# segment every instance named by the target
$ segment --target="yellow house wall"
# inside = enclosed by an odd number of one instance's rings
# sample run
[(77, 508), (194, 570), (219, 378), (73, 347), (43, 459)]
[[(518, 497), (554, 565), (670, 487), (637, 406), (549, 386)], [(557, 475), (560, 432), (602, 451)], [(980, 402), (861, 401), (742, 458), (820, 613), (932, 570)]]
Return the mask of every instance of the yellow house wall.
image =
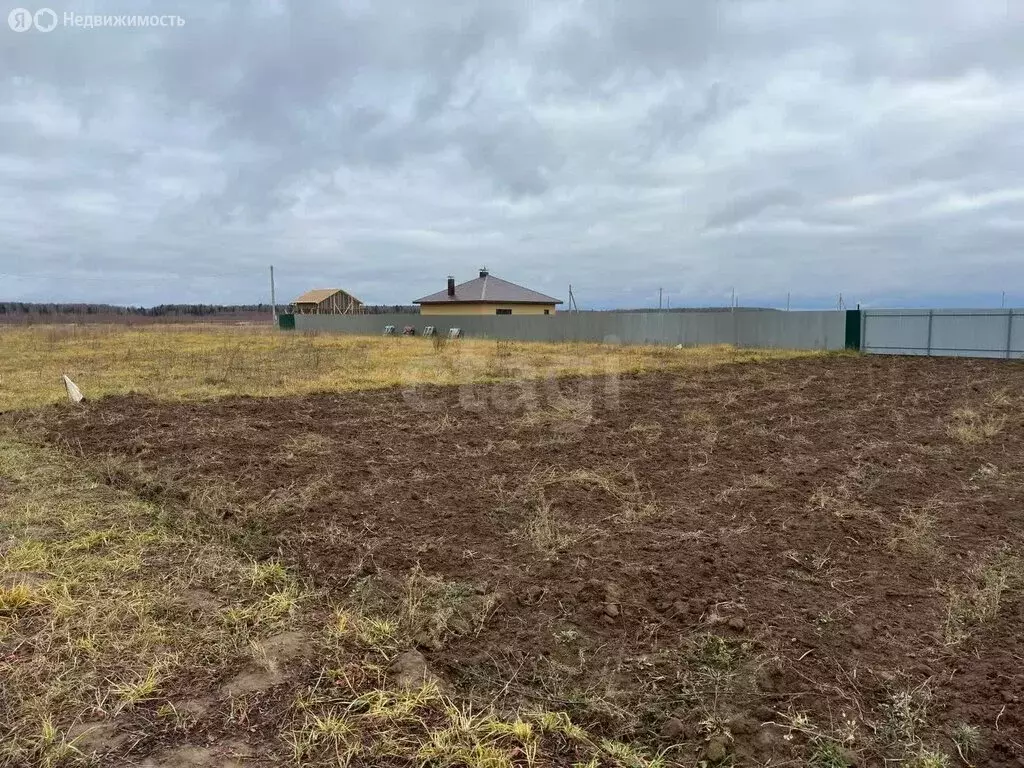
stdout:
[(556, 311), (556, 305), (544, 304), (492, 304), (488, 303), (478, 304), (429, 304), (421, 305), (420, 315), (496, 315), (496, 310), (500, 308), (505, 309), (511, 309), (513, 315), (543, 315), (545, 310), (549, 310), (550, 315), (554, 315)]

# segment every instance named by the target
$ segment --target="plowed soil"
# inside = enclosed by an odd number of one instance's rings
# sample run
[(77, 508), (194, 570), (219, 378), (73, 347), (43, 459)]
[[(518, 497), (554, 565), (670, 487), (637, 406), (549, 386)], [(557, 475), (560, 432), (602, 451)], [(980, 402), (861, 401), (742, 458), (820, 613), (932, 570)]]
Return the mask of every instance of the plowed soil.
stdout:
[(837, 759), (871, 764), (927, 746), (959, 758), (951, 735), (961, 723), (977, 728), (982, 738), (970, 760), (976, 765), (1024, 766), (1024, 605), (1018, 572), (1024, 541), (1024, 365), (1010, 362), (838, 357), (731, 365), (695, 372), (565, 382), (538, 390), (512, 386), (320, 395), (293, 399), (233, 398), (210, 403), (165, 403), (130, 395), (49, 411), (41, 422), (48, 438), (95, 463), (120, 461), (109, 481), (122, 483), (130, 465), (140, 492), (173, 506), (206, 499), (203, 514), (248, 531), (245, 545), (256, 558), (278, 554), (341, 602), (367, 579), (396, 584), (415, 570), (494, 596), (494, 610), (479, 625), (418, 638), (419, 649), (456, 694), (514, 707), (536, 702), (568, 710), (600, 732), (670, 750), (672, 760), (722, 759), (744, 764), (806, 760), (825, 736), (849, 749)]

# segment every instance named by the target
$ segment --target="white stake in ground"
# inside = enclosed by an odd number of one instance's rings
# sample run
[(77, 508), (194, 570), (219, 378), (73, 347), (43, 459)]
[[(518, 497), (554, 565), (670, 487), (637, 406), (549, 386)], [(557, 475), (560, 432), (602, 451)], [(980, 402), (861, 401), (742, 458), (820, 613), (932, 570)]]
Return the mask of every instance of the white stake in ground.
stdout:
[(79, 388), (67, 375), (63, 375), (62, 378), (69, 400), (75, 403), (81, 403), (84, 398)]

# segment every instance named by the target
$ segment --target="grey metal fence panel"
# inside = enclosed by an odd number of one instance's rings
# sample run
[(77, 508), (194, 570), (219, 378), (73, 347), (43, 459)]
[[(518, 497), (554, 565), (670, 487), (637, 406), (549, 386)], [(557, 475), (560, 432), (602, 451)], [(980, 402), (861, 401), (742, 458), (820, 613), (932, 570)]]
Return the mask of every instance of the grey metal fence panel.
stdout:
[(955, 314), (936, 311), (933, 316), (932, 354), (952, 354), (982, 357), (1006, 357), (1008, 340), (1007, 325), (1012, 318), (1010, 313), (997, 313)]
[(1009, 327), (1010, 343), (1009, 345), (1010, 353), (1008, 357), (1012, 359), (1024, 359), (1024, 312), (1017, 311), (1012, 314)]
[(844, 312), (829, 311), (806, 312), (736, 313), (736, 344), (743, 347), (807, 349), (842, 349), (845, 344), (846, 317)]
[(929, 312), (917, 310), (893, 310), (879, 311), (865, 310), (863, 315), (862, 351), (870, 353), (883, 354), (926, 355), (928, 347)]
[(951, 309), (920, 310), (864, 310), (863, 351), (876, 354), (889, 354), (1009, 358), (1019, 359), (1024, 357), (1024, 310)]
[(734, 312), (677, 312), (621, 313), (602, 312), (562, 313), (552, 316), (456, 316), (393, 314), (369, 315), (295, 315), (296, 330), (335, 332), (366, 335), (380, 335), (386, 325), (394, 325), (398, 333), (407, 325), (413, 326), (419, 336), (427, 325), (434, 325), (443, 336), (452, 327), (461, 327), (465, 336), (528, 341), (569, 342), (575, 341), (632, 344), (665, 344), (691, 346), (713, 344), (732, 344), (749, 347), (835, 350), (843, 348), (845, 337), (845, 312), (784, 312), (773, 310), (742, 310)]

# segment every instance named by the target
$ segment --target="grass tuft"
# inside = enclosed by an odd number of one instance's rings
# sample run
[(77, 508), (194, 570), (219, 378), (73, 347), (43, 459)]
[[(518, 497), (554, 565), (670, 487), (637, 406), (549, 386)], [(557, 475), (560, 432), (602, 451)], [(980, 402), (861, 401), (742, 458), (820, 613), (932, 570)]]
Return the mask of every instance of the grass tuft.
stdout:
[(0, 586), (0, 614), (14, 615), (35, 607), (45, 602), (45, 598), (26, 584), (15, 584), (9, 587)]
[(811, 743), (812, 751), (808, 761), (809, 768), (848, 768), (851, 764), (850, 755), (842, 745), (831, 739), (823, 737), (814, 737)]
[(962, 722), (955, 725), (951, 734), (951, 738), (958, 752), (963, 760), (967, 762), (969, 757), (978, 751), (982, 744), (981, 730), (978, 727), (967, 723)]
[(563, 520), (558, 513), (554, 510), (551, 502), (547, 500), (541, 491), (534, 509), (528, 519), (525, 528), (526, 537), (534, 547), (550, 556), (554, 556), (571, 548), (581, 537), (581, 532)]
[(1003, 595), (1010, 586), (1018, 582), (1024, 574), (1024, 565), (1020, 557), (1004, 547), (976, 562), (968, 571), (969, 582), (965, 587), (951, 588), (948, 593), (947, 608), (943, 631), (946, 645), (954, 645), (965, 642), (977, 629), (998, 615)]
[(923, 748), (903, 764), (911, 768), (948, 768), (950, 764), (950, 759), (947, 754), (931, 749)]
[(1003, 415), (983, 414), (971, 408), (961, 408), (954, 411), (947, 427), (947, 433), (952, 437), (960, 442), (967, 444), (977, 444), (990, 439), (1001, 433), (1007, 424), (1007, 417)]
[(937, 517), (935, 513), (939, 503), (934, 502), (920, 507), (902, 509), (888, 541), (887, 545), (890, 550), (920, 556), (935, 555), (938, 551)]

